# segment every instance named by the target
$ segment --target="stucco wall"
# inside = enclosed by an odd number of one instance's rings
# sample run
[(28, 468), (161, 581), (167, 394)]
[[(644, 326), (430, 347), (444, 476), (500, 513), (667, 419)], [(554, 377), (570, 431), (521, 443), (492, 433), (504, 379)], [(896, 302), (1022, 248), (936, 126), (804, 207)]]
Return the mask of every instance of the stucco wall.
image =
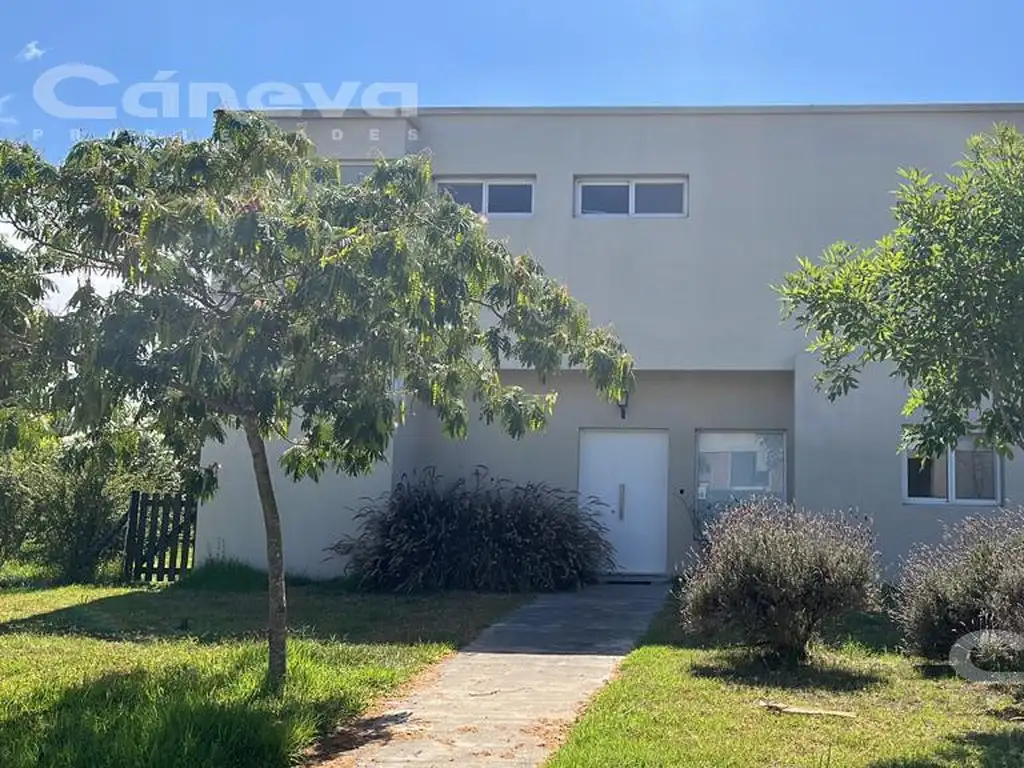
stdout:
[[(677, 561), (690, 545), (690, 522), (677, 490), (683, 486), (692, 501), (695, 479), (695, 431), (700, 428), (788, 429), (789, 488), (797, 503), (812, 509), (858, 508), (873, 518), (883, 556), (891, 563), (917, 540), (935, 541), (943, 526), (984, 508), (904, 505), (897, 445), (903, 392), (880, 370), (870, 371), (860, 390), (835, 404), (814, 392), (804, 336), (779, 322), (779, 303), (769, 286), (780, 282), (798, 255), (813, 257), (839, 238), (868, 245), (892, 227), (891, 208), (899, 167), (921, 167), (941, 176), (961, 157), (967, 137), (1003, 120), (1024, 126), (1024, 107), (946, 107), (725, 110), (423, 110), (417, 117), (415, 139), (400, 118), (385, 132), (398, 154), (400, 128), (408, 151), (429, 150), (436, 175), (534, 177), (534, 215), (515, 218), (490, 217), (491, 234), (508, 238), (516, 250), (529, 250), (589, 308), (595, 322), (613, 324), (637, 360), (639, 386), (623, 422), (616, 407), (598, 400), (582, 376), (571, 373), (553, 385), (563, 394), (548, 432), (515, 442), (476, 422), (467, 441), (453, 444), (441, 435), (433, 413), (416, 413), (397, 438), (393, 463), (368, 480), (324, 479), (320, 485), (277, 482), (295, 511), (287, 512), (288, 560), (309, 570), (336, 568), (319, 564), (320, 550), (352, 525), (338, 510), (388, 486), (393, 474), (432, 464), (448, 475), (467, 474), (478, 463), (505, 477), (576, 487), (578, 430), (583, 427), (664, 427), (670, 430), (669, 563)], [(576, 176), (670, 174), (689, 178), (689, 217), (664, 219), (582, 218), (574, 215)], [(200, 523), (201, 555), (224, 544), (230, 555), (261, 563), (263, 540), (244, 440), (223, 450), (222, 492)], [(371, 154), (358, 137), (383, 122), (327, 117), (306, 122), (322, 151), (350, 158)], [(1004, 490), (1011, 501), (1024, 500), (1024, 473), (1016, 463), (1004, 467)], [(342, 127), (356, 149), (345, 148), (331, 138), (332, 126)], [(231, 533), (242, 521), (253, 533)]]
[[(797, 358), (794, 392), (796, 448), (795, 503), (809, 509), (822, 511), (853, 508), (872, 520), (880, 552), (891, 573), (915, 542), (936, 543), (941, 539), (945, 527), (970, 516), (992, 511), (990, 506), (903, 503), (902, 457), (897, 454), (905, 391), (898, 381), (889, 377), (887, 368), (875, 367), (865, 372), (858, 389), (832, 403), (814, 388), (812, 377), (818, 363), (808, 354)], [(1024, 470), (1018, 458), (1002, 463), (1003, 489), (1008, 504), (1014, 506), (1024, 500)]]
[[(777, 298), (769, 288), (795, 267), (796, 256), (816, 257), (829, 244), (840, 239), (869, 244), (892, 228), (891, 208), (899, 167), (921, 166), (941, 176), (962, 156), (968, 135), (990, 129), (996, 120), (1015, 120), (1024, 126), (1024, 111), (949, 111), (678, 112), (665, 114), (465, 114), (424, 112), (418, 117), (420, 143), (408, 147), (429, 149), (436, 174), (535, 175), (535, 214), (525, 218), (490, 217), (491, 233), (509, 237), (514, 247), (529, 250), (589, 308), (597, 322), (613, 322), (642, 369), (792, 369), (794, 356), (806, 346), (803, 336), (780, 324)], [(577, 175), (684, 174), (689, 176), (689, 217), (664, 219), (574, 218), (574, 180)]]
[[(282, 522), (286, 571), (315, 578), (330, 578), (341, 573), (344, 562), (324, 551), (330, 545), (357, 530), (352, 511), (364, 497), (375, 497), (390, 489), (392, 474), (391, 463), (381, 464), (369, 475), (357, 477), (327, 473), (317, 482), (306, 479), (297, 483), (289, 479), (279, 467), (278, 460), (288, 445), (282, 440), (267, 444), (273, 482)], [(200, 565), (210, 559), (228, 559), (237, 560), (262, 570), (266, 569), (266, 541), (251, 459), (244, 435), (238, 431), (231, 431), (224, 444), (210, 443), (204, 448), (203, 461), (220, 463), (219, 490), (212, 500), (200, 506), (197, 526), (196, 561)]]
[[(692, 525), (687, 506), (694, 498), (696, 478), (696, 431), (702, 429), (787, 430), (787, 453), (792, 454), (793, 441), (792, 378), (791, 372), (639, 372), (636, 386), (624, 420), (617, 406), (600, 399), (582, 373), (570, 372), (550, 383), (560, 396), (547, 430), (513, 441), (496, 427), (473, 421), (466, 441), (452, 441), (442, 435), (432, 415), (421, 415), (422, 465), (435, 466), (444, 477), (470, 477), (477, 466), (485, 465), (492, 476), (519, 481), (541, 481), (570, 490), (578, 487), (579, 429), (584, 428), (663, 428), (669, 430), (669, 465), (667, 558), (671, 567), (680, 562), (692, 547)], [(506, 374), (506, 382), (537, 390), (536, 376), (524, 373)], [(792, 487), (792, 461), (787, 486)], [(687, 491), (681, 498), (679, 488)]]
[[(489, 217), (492, 235), (508, 238), (515, 250), (528, 250), (589, 307), (596, 322), (614, 324), (642, 368), (653, 370), (792, 370), (794, 356), (805, 348), (804, 337), (779, 323), (778, 300), (769, 288), (795, 267), (796, 256), (815, 257), (836, 239), (869, 244), (892, 228), (891, 205), (900, 167), (922, 167), (941, 177), (963, 155), (966, 139), (1002, 120), (1024, 126), (1024, 107), (1012, 105), (644, 109), (422, 109), (415, 118), (314, 117), (283, 113), (275, 119), (284, 129), (302, 122), (323, 153), (347, 158), (429, 151), (435, 175), (534, 177), (534, 214), (524, 217)], [(683, 175), (689, 178), (689, 215), (684, 218), (575, 217), (575, 181), (578, 176)], [(334, 130), (342, 130), (344, 141), (332, 140)]]

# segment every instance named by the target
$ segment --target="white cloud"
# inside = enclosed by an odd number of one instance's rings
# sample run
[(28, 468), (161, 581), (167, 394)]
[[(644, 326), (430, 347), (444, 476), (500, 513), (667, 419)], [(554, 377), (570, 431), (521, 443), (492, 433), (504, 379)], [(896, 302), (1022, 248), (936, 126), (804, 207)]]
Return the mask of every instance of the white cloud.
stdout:
[(24, 246), (24, 242), (17, 234), (13, 225), (6, 221), (0, 220), (0, 240), (5, 240), (14, 247), (19, 249)]
[(24, 48), (17, 54), (17, 60), (24, 62), (30, 62), (40, 58), (48, 51), (41, 48), (38, 41), (34, 40), (26, 44)]
[[(44, 306), (53, 312), (62, 313), (67, 307), (67, 303), (87, 275), (81, 272), (77, 272), (69, 274), (57, 274), (49, 276), (56, 289), (44, 299)], [(18, 235), (14, 227), (8, 222), (0, 220), (0, 241), (5, 240), (10, 245), (17, 249), (23, 249), (28, 246), (26, 240)], [(105, 296), (113, 292), (121, 282), (115, 278), (102, 275), (92, 275), (91, 281), (99, 294)]]
[(0, 124), (5, 124), (12, 125), (17, 123), (17, 119), (13, 116), (4, 114), (6, 105), (14, 96), (13, 94), (7, 94), (0, 97)]

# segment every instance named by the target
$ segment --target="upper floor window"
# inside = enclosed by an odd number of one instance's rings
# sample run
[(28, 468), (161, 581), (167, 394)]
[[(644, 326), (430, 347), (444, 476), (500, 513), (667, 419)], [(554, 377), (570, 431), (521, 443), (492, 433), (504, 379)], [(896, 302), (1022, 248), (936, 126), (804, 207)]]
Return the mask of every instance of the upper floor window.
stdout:
[(343, 184), (360, 184), (366, 176), (373, 172), (374, 165), (346, 164), (341, 165), (341, 180)]
[(908, 454), (903, 459), (904, 500), (909, 503), (1000, 504), (1000, 467), (998, 458), (991, 448), (977, 446), (973, 437), (961, 437), (954, 450), (945, 452), (935, 459), (921, 459)]
[(576, 211), (579, 216), (661, 216), (678, 217), (687, 215), (687, 179), (682, 177), (676, 178), (651, 177), (647, 178), (598, 178), (577, 180)]
[(528, 180), (501, 179), (497, 180), (452, 180), (438, 180), (438, 190), (451, 195), (456, 202), (467, 205), (475, 211), (489, 215), (528, 215), (533, 213), (533, 182)]

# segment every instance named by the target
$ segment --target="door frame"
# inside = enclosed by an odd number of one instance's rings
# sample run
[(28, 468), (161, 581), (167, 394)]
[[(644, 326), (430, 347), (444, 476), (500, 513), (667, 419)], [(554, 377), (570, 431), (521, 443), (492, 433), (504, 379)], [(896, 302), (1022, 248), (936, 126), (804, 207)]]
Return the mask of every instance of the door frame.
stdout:
[(663, 577), (668, 574), (670, 535), (670, 511), (672, 468), (671, 430), (666, 427), (611, 427), (600, 425), (598, 426), (580, 426), (577, 431), (576, 448), (576, 489), (581, 501), (585, 500), (580, 488), (582, 461), (582, 441), (584, 432), (625, 433), (652, 433), (664, 435), (665, 441), (666, 482), (665, 487), (664, 529), (662, 534), (666, 543), (658, 559), (662, 564), (660, 571), (640, 572), (614, 570), (605, 575), (622, 576), (626, 578)]

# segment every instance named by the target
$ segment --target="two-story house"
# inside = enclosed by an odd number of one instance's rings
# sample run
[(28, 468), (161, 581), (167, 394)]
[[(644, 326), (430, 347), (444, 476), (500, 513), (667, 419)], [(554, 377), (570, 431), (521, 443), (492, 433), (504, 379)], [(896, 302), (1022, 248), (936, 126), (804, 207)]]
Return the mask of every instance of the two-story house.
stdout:
[[(346, 160), (346, 172), (355, 181), (373, 157), (429, 151), (438, 185), (488, 217), (490, 232), (531, 253), (589, 307), (595, 323), (612, 323), (637, 361), (637, 387), (628, 401), (614, 406), (598, 398), (582, 374), (569, 372), (549, 384), (561, 394), (549, 429), (516, 442), (478, 422), (464, 442), (446, 440), (429, 409), (417, 410), (396, 436), (390, 463), (365, 478), (326, 477), (318, 484), (277, 478), (289, 570), (325, 576), (338, 571), (342, 563), (325, 559), (324, 548), (354, 529), (352, 507), (389, 488), (400, 475), (428, 465), (451, 477), (470, 475), (478, 465), (515, 481), (542, 481), (600, 497), (607, 505), (606, 520), (623, 574), (669, 574), (693, 546), (694, 515), (748, 492), (773, 493), (813, 510), (855, 509), (872, 519), (884, 559), (891, 564), (916, 541), (935, 541), (947, 523), (1024, 497), (1024, 470), (966, 442), (941, 460), (925, 465), (897, 453), (904, 391), (883, 369), (869, 370), (860, 389), (835, 404), (814, 390), (805, 335), (781, 323), (778, 296), (769, 288), (795, 267), (797, 256), (814, 257), (839, 238), (868, 245), (892, 227), (890, 208), (899, 167), (922, 167), (939, 174), (951, 171), (971, 134), (988, 130), (998, 121), (1024, 123), (1024, 105), (952, 105), (727, 108), (432, 108), (413, 116), (276, 112), (271, 115), (283, 129), (303, 128), (322, 153)], [(262, 566), (265, 554), (261, 520), (245, 440), (233, 438), (207, 454), (222, 465), (220, 494), (200, 512), (198, 558), (228, 556)], [(533, 374), (509, 372), (507, 377), (529, 387), (540, 386)]]

